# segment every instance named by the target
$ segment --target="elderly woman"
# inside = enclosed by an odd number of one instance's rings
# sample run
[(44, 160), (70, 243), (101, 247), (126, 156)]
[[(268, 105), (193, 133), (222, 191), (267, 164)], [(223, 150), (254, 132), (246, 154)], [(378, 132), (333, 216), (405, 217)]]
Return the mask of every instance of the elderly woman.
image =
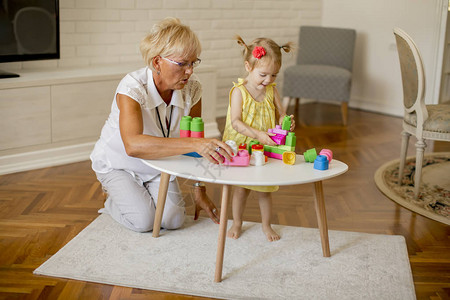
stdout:
[[(141, 41), (140, 49), (147, 67), (127, 74), (118, 85), (113, 101), (110, 114), (103, 128), (100, 136), (91, 155), (92, 167), (108, 196), (102, 209), (98, 212), (109, 213), (117, 222), (134, 231), (143, 232), (152, 230), (159, 186), (160, 172), (144, 164), (140, 159), (153, 159), (193, 152), (198, 153), (214, 164), (222, 160), (222, 156), (230, 158), (232, 151), (230, 147), (218, 139), (198, 138), (179, 138), (180, 119), (186, 115), (201, 116), (201, 84), (193, 74), (193, 70), (200, 62), (201, 47), (197, 36), (189, 27), (182, 24), (178, 19), (167, 18), (152, 27), (152, 32)], [(183, 224), (185, 216), (185, 207), (176, 178), (171, 176), (161, 227), (168, 229), (177, 229)], [(200, 209), (204, 209), (212, 220), (218, 224), (218, 216), (216, 206), (207, 198), (204, 186), (197, 183), (194, 188), (196, 220)]]

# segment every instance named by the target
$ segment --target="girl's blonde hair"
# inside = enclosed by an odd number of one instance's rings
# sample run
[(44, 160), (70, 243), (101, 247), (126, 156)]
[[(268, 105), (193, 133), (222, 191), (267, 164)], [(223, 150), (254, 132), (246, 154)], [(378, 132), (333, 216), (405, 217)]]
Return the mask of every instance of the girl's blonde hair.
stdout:
[(152, 62), (153, 58), (159, 55), (163, 57), (174, 55), (186, 58), (195, 54), (199, 58), (201, 51), (201, 44), (196, 34), (191, 30), (189, 26), (183, 25), (179, 19), (177, 18), (168, 17), (153, 26), (151, 31), (147, 36), (143, 38), (140, 44), (140, 51), (147, 66), (154, 70)]
[[(287, 53), (291, 51), (293, 47), (293, 43), (289, 42), (281, 46), (280, 46), (271, 39), (267, 38), (258, 38), (252, 41), (250, 45), (247, 45), (244, 41), (241, 36), (237, 35), (236, 34), (235, 38), (238, 44), (244, 47), (243, 54), (244, 61), (247, 61), (252, 71), (258, 64), (265, 64), (271, 62), (281, 68), (282, 61), (281, 52), (281, 48)], [(266, 53), (266, 54), (259, 59), (253, 56), (253, 51), (257, 47), (263, 47)]]

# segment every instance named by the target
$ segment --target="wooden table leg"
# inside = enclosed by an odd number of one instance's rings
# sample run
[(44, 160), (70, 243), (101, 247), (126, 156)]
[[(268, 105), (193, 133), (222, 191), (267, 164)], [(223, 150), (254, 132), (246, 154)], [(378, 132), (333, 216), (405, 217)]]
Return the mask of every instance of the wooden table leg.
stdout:
[(323, 193), (322, 181), (317, 181), (319, 182), (314, 182), (314, 186), (315, 206), (320, 233), (322, 246), (323, 256), (326, 257), (330, 257), (330, 253), (328, 233), (327, 221), (325, 205)]
[(228, 222), (227, 212), (229, 197), (230, 185), (223, 185), (221, 208), (220, 218), (219, 233), (216, 261), (215, 277), (214, 282), (221, 282), (222, 278), (222, 271), (224, 254), (226, 237), (227, 222)]
[(153, 228), (153, 232), (152, 236), (156, 238), (157, 237), (159, 237), (159, 235), (162, 219), (168, 188), (170, 176), (169, 174), (162, 172), (161, 175), (156, 208)]

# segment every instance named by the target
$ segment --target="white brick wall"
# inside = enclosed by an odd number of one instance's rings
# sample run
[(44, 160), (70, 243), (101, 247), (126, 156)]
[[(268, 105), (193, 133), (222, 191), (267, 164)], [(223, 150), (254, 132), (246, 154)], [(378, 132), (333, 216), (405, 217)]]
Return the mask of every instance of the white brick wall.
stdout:
[[(229, 89), (237, 77), (244, 75), (240, 46), (233, 39), (234, 34), (239, 34), (248, 42), (257, 37), (270, 37), (280, 44), (290, 41), (297, 42), (299, 26), (306, 24), (321, 24), (322, 0), (285, 0), (281, 1), (257, 0), (253, 1), (249, 0), (60, 0), (61, 59), (57, 61), (49, 61), (14, 63), (7, 65), (16, 68), (74, 67), (125, 62), (142, 61), (138, 49), (139, 42), (154, 23), (168, 16), (178, 17), (198, 34), (203, 47), (201, 58), (204, 64), (217, 66), (217, 99), (218, 115), (225, 115)], [(284, 66), (292, 64), (295, 57), (295, 53), (284, 55)], [(277, 82), (282, 84), (282, 75)]]

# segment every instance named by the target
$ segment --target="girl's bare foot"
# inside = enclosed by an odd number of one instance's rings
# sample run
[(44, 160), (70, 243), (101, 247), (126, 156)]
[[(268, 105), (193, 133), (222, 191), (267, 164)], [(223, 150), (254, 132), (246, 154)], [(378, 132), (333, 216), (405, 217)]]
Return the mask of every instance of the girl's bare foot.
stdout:
[(228, 230), (227, 235), (229, 237), (234, 239), (238, 239), (240, 237), (242, 228), (242, 224), (239, 224), (235, 222), (233, 222), (232, 227)]
[(271, 241), (276, 241), (280, 239), (280, 236), (272, 229), (270, 225), (263, 225), (262, 229), (268, 240), (268, 241), (273, 242)]

